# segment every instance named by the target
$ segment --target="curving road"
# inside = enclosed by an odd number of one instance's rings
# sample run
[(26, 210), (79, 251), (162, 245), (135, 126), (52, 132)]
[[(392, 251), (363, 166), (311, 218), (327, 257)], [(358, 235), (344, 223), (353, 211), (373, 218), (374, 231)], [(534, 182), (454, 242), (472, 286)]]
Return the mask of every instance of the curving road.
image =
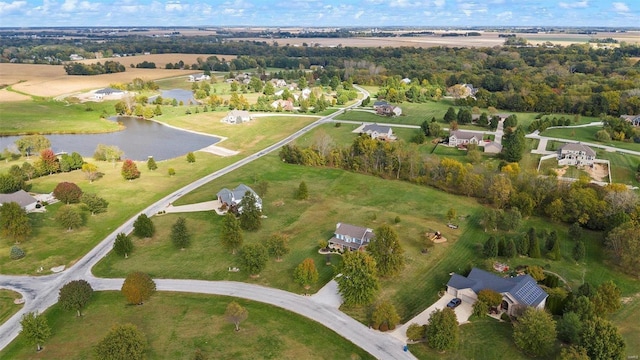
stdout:
[[(151, 205), (122, 224), (75, 264), (62, 273), (38, 277), (32, 276), (16, 276), (0, 275), (0, 288), (7, 288), (21, 293), (25, 300), (25, 304), (21, 310), (0, 326), (0, 349), (4, 349), (20, 332), (20, 320), (25, 313), (37, 311), (42, 312), (57, 302), (59, 289), (70, 280), (87, 279), (96, 290), (119, 290), (124, 279), (99, 279), (92, 275), (91, 268), (112, 249), (114, 239), (118, 233), (130, 233), (133, 228), (133, 223), (140, 213), (144, 213), (148, 216), (152, 216), (185, 194), (207, 183), (241, 167), (275, 150), (301, 136), (321, 124), (329, 122), (336, 116), (349, 109), (360, 105), (361, 101), (358, 102), (306, 126), (278, 142), (233, 164), (216, 171), (177, 190)], [(410, 353), (403, 351), (404, 344), (394, 337), (368, 329), (363, 325), (336, 309), (301, 296), (284, 291), (245, 283), (163, 279), (156, 281), (159, 290), (164, 291), (190, 292), (234, 296), (272, 304), (312, 319), (326, 326), (378, 358), (383, 359), (414, 359)], [(366, 90), (356, 87), (366, 97), (370, 95)]]

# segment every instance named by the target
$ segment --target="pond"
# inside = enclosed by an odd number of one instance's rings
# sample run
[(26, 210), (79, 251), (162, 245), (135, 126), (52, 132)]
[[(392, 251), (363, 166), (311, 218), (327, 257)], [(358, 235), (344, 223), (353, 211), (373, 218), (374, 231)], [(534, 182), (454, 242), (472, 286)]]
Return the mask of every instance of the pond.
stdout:
[[(193, 97), (193, 92), (189, 90), (177, 89), (172, 89), (170, 90), (162, 90), (160, 95), (164, 99), (175, 99), (179, 102), (182, 101), (184, 105), (194, 104), (198, 104), (197, 100)], [(154, 96), (149, 98), (148, 102), (153, 103), (158, 96)]]
[[(108, 120), (121, 122), (125, 126), (124, 130), (116, 132), (99, 134), (59, 134), (45, 135), (51, 142), (52, 150), (57, 153), (62, 152), (77, 152), (86, 157), (92, 157), (98, 144), (113, 145), (117, 146), (125, 152), (123, 158), (135, 160), (146, 160), (149, 156), (153, 156), (155, 160), (166, 160), (184, 155), (189, 152), (196, 151), (218, 142), (220, 139), (214, 136), (177, 129), (154, 121), (131, 117), (113, 117)], [(0, 149), (15, 148), (15, 141), (21, 136), (1, 136), (0, 141)]]

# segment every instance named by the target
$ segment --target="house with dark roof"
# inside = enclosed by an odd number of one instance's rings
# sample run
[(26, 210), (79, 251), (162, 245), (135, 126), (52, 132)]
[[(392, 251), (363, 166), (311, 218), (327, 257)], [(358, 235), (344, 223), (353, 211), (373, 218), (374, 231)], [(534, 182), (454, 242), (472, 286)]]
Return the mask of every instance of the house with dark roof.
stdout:
[(374, 108), (376, 112), (376, 114), (384, 116), (400, 116), (402, 113), (402, 109), (399, 107), (394, 105), (388, 104), (381, 105), (377, 107), (376, 107), (374, 103)]
[(620, 117), (624, 120), (631, 123), (634, 126), (640, 126), (640, 115), (621, 115)]
[(363, 127), (360, 131), (361, 133), (365, 133), (369, 135), (374, 139), (386, 140), (388, 141), (397, 139), (393, 134), (392, 127), (375, 124), (368, 124)]
[(372, 229), (349, 224), (343, 223), (337, 223), (334, 235), (329, 241), (329, 247), (334, 249), (351, 251), (364, 249), (369, 243), (374, 236), (373, 230)]
[(380, 101), (375, 101), (373, 105), (373, 109), (376, 110), (381, 107), (389, 105), (388, 102), (387, 102), (383, 100), (378, 100)]
[(477, 300), (477, 295), (481, 290), (490, 289), (501, 294), (503, 298), (502, 303), (500, 307), (509, 315), (513, 315), (516, 309), (523, 306), (539, 309), (544, 309), (548, 295), (529, 274), (504, 278), (494, 274), (477, 268), (473, 268), (467, 277), (454, 273), (447, 284), (447, 293), (459, 298), (464, 302), (472, 304)]
[(123, 90), (122, 90), (109, 87), (97, 90), (93, 93), (93, 98), (99, 100), (103, 99), (104, 97), (109, 96), (116, 98), (118, 97), (122, 97), (125, 93), (125, 91)]
[(465, 146), (471, 144), (475, 144), (477, 145), (481, 143), (484, 135), (481, 133), (469, 131), (451, 130), (449, 138), (449, 146), (456, 147), (461, 146)]
[(29, 212), (35, 210), (38, 202), (37, 199), (32, 196), (24, 190), (20, 190), (10, 194), (0, 194), (0, 206), (6, 203), (14, 202), (19, 204), (25, 211)]
[(585, 166), (592, 166), (596, 158), (596, 154), (594, 150), (587, 146), (583, 144), (579, 143), (569, 143), (564, 145), (558, 149), (558, 165)]
[(256, 200), (255, 204), (258, 209), (262, 209), (262, 200), (254, 190), (243, 184), (241, 184), (232, 190), (225, 188), (221, 189), (217, 194), (217, 198), (223, 207), (227, 207), (231, 211), (236, 211), (241, 214), (242, 209), (239, 205), (242, 199), (245, 195), (248, 192), (252, 193)]

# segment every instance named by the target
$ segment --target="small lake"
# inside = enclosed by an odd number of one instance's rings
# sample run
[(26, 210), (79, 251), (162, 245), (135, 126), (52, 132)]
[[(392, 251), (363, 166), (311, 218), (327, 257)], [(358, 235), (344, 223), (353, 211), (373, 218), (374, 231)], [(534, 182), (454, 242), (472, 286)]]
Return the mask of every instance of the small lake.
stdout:
[[(179, 102), (182, 101), (184, 105), (188, 105), (191, 101), (192, 104), (196, 104), (199, 102), (193, 97), (193, 92), (189, 90), (177, 89), (172, 89), (170, 90), (162, 90), (160, 95), (164, 99), (175, 99)], [(149, 103), (153, 103), (158, 96), (154, 96), (149, 98)]]
[[(77, 152), (86, 157), (92, 157), (98, 144), (115, 145), (125, 152), (123, 158), (135, 160), (145, 160), (152, 155), (156, 161), (164, 160), (182, 156), (190, 152), (200, 150), (221, 140), (217, 137), (176, 129), (153, 121), (141, 119), (134, 117), (115, 117), (108, 120), (121, 122), (126, 128), (122, 131), (100, 134), (59, 134), (45, 135), (51, 142), (53, 152)], [(15, 141), (21, 136), (1, 136), (0, 141), (0, 149), (15, 147)]]

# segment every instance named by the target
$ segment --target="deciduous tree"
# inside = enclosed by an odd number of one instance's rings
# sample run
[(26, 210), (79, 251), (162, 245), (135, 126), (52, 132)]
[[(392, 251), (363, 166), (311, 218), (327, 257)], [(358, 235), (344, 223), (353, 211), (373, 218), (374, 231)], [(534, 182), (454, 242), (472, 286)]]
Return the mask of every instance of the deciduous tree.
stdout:
[(81, 311), (89, 302), (93, 294), (93, 290), (90, 284), (85, 280), (74, 280), (67, 283), (60, 289), (58, 301), (62, 308), (67, 311), (74, 310), (77, 312), (77, 317), (82, 316)]
[(189, 152), (186, 157), (187, 162), (190, 163), (194, 163), (196, 160), (195, 156), (193, 152)]
[(85, 174), (85, 178), (90, 181), (91, 184), (95, 179), (99, 178), (98, 177), (98, 169), (96, 165), (90, 163), (86, 163), (82, 165), (81, 171)]
[(596, 313), (604, 317), (615, 312), (621, 308), (621, 292), (614, 282), (610, 280), (599, 285), (593, 298), (592, 301)]
[(59, 182), (52, 193), (57, 199), (66, 204), (77, 203), (79, 202), (83, 192), (75, 183), (67, 182)]
[(122, 286), (121, 291), (127, 300), (129, 304), (140, 305), (151, 297), (156, 290), (156, 285), (155, 283), (148, 274), (141, 272), (133, 272), (128, 274)]
[(617, 327), (609, 321), (599, 317), (585, 322), (582, 329), (580, 340), (580, 345), (585, 348), (590, 359), (624, 359), (626, 344)]
[(240, 330), (239, 324), (243, 321), (247, 319), (248, 315), (248, 311), (238, 303), (233, 300), (227, 307), (225, 313), (225, 318), (231, 323), (235, 324), (235, 332)]
[(122, 325), (114, 325), (101, 341), (96, 344), (94, 348), (94, 354), (97, 359), (102, 360), (114, 360), (118, 359), (137, 360), (143, 359), (148, 346), (145, 336), (134, 324), (124, 324)]
[(374, 329), (378, 329), (381, 331), (394, 330), (396, 326), (399, 322), (400, 318), (395, 308), (391, 302), (387, 301), (381, 301), (375, 308), (372, 314), (372, 325)]
[(396, 274), (404, 267), (404, 251), (401, 246), (396, 232), (391, 226), (384, 224), (375, 230), (374, 235), (366, 249), (372, 256), (375, 259), (378, 275), (383, 276), (391, 276)]
[(127, 258), (129, 253), (133, 250), (133, 244), (130, 237), (124, 233), (120, 233), (116, 236), (113, 247), (113, 251), (118, 255)]
[(297, 266), (294, 272), (294, 280), (308, 290), (311, 286), (317, 282), (319, 277), (318, 272), (313, 259), (311, 258), (307, 258)]
[(140, 172), (138, 169), (136, 164), (132, 160), (128, 159), (126, 160), (125, 160), (122, 167), (121, 174), (125, 180), (131, 180), (136, 179), (140, 177)]
[(252, 192), (247, 191), (241, 200), (239, 207), (239, 215), (241, 228), (248, 231), (257, 231), (261, 226), (261, 212), (259, 208), (256, 203), (256, 199)]
[(59, 168), (59, 163), (57, 157), (54, 152), (50, 149), (45, 149), (40, 152), (40, 158), (36, 163), (36, 167), (41, 174), (46, 174), (50, 175), (59, 171), (60, 167)]
[(83, 224), (84, 220), (81, 213), (76, 206), (69, 205), (64, 205), (59, 208), (56, 214), (56, 221), (66, 229), (70, 231), (81, 226)]
[(431, 313), (431, 315), (426, 326), (426, 337), (429, 347), (441, 352), (455, 348), (459, 341), (459, 328), (455, 312), (450, 308), (445, 308), (441, 310), (438, 309)]
[(2, 235), (12, 240), (16, 243), (23, 241), (30, 235), (32, 230), (30, 221), (26, 212), (17, 202), (9, 202), (0, 206), (0, 230)]
[(606, 239), (606, 243), (611, 252), (612, 257), (616, 260), (621, 269), (628, 274), (637, 275), (640, 271), (640, 225), (635, 224), (632, 222), (626, 222), (610, 231)]
[(372, 302), (378, 289), (379, 285), (377, 275), (377, 268), (375, 260), (372, 256), (365, 252), (357, 251), (344, 253), (341, 268), (341, 276), (337, 277), (338, 288), (344, 300), (344, 303), (348, 305), (365, 305)]
[(258, 276), (261, 271), (265, 269), (268, 259), (268, 253), (266, 248), (261, 244), (250, 244), (242, 247), (239, 253), (241, 265), (245, 267), (248, 273), (252, 276)]
[(147, 168), (152, 171), (156, 170), (158, 168), (157, 165), (157, 164), (152, 156), (149, 156), (148, 160), (147, 161)]
[(274, 256), (276, 259), (276, 261), (281, 261), (282, 256), (288, 254), (290, 250), (288, 246), (288, 239), (284, 235), (280, 234), (272, 234), (267, 241), (266, 244), (267, 249), (270, 255)]
[(172, 225), (171, 232), (171, 239), (173, 243), (177, 248), (184, 249), (190, 245), (191, 235), (187, 227), (186, 223), (186, 219), (183, 217), (179, 217), (176, 222)]
[(29, 135), (23, 136), (16, 140), (15, 143), (18, 149), (23, 156), (29, 156), (33, 153), (37, 153), (45, 149), (50, 148), (51, 144), (49, 139), (42, 135), (37, 134), (35, 135)]
[(91, 193), (83, 193), (80, 200), (86, 207), (91, 213), (93, 215), (100, 213), (106, 212), (109, 203), (104, 199), (95, 194)]
[(22, 329), (20, 333), (27, 338), (28, 341), (36, 346), (37, 352), (42, 349), (41, 345), (50, 337), (51, 333), (46, 317), (36, 312), (30, 312), (23, 315), (23, 316), (20, 322)]
[(539, 310), (529, 307), (524, 311), (523, 315), (519, 317), (517, 322), (514, 326), (514, 330), (513, 335), (516, 346), (525, 353), (536, 357), (545, 356), (549, 354), (553, 348), (556, 337), (556, 324), (551, 315), (543, 310)]

